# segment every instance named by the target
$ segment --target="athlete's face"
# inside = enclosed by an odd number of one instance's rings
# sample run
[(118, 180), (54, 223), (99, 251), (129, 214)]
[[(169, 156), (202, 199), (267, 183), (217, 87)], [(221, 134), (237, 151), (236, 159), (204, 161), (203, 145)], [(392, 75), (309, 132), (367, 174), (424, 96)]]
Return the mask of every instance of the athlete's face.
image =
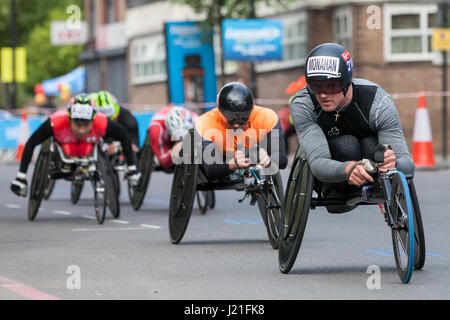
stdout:
[(345, 97), (343, 93), (341, 82), (338, 80), (324, 80), (322, 81), (314, 81), (309, 84), (309, 87), (314, 94), (318, 102), (322, 108), (326, 112), (330, 112), (335, 110), (340, 107), (344, 106), (343, 104)]
[(77, 139), (82, 139), (88, 134), (92, 131), (92, 126), (93, 122), (91, 121), (87, 121), (89, 122), (84, 121), (70, 120), (70, 124), (71, 130), (74, 135)]

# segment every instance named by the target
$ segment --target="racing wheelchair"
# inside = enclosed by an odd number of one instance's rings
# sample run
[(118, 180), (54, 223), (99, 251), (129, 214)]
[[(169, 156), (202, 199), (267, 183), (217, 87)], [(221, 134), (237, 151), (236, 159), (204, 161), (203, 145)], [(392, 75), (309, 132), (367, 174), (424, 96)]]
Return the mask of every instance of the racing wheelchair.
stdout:
[(412, 178), (407, 179), (402, 172), (392, 168), (385, 173), (376, 173), (379, 188), (376, 197), (364, 196), (364, 192), (369, 191), (369, 186), (362, 187), (362, 196), (353, 197), (347, 200), (323, 197), (320, 193), (313, 197), (313, 190), (319, 190), (320, 182), (314, 177), (304, 154), (299, 146), (296, 153), (286, 188), (285, 200), (283, 204), (283, 212), (278, 256), (279, 268), (282, 273), (289, 273), (295, 262), (301, 245), (310, 209), (314, 209), (320, 206), (330, 206), (337, 207), (341, 206), (378, 205), (391, 232), (396, 267), (400, 278), (403, 283), (409, 283), (413, 269), (419, 270), (423, 268), (425, 261), (425, 240), (419, 203)]
[[(144, 200), (150, 181), (152, 172), (157, 171), (163, 171), (154, 161), (154, 154), (151, 145), (150, 136), (148, 133), (140, 152), (140, 158), (137, 169), (141, 176), (139, 185), (133, 188), (129, 186), (128, 189), (131, 203), (134, 210), (139, 210)], [(215, 195), (213, 191), (209, 190), (210, 191), (199, 191), (197, 194), (197, 202), (200, 213), (205, 214), (208, 208), (213, 209), (215, 206)], [(205, 178), (203, 176), (198, 178), (203, 182)]]
[(30, 196), (28, 204), (28, 218), (31, 222), (36, 218), (42, 199), (48, 200), (51, 194), (57, 179), (63, 179), (72, 182), (71, 195), (72, 202), (74, 202), (74, 197), (79, 197), (84, 181), (88, 180), (91, 182), (94, 192), (94, 205), (96, 218), (100, 225), (104, 222), (107, 207), (114, 218), (118, 218), (120, 214), (120, 209), (117, 191), (114, 185), (113, 178), (113, 168), (102, 148), (102, 143), (95, 143), (91, 156), (85, 157), (70, 157), (66, 156), (60, 145), (51, 138), (43, 143), (36, 161), (31, 183), (30, 192)]
[(281, 208), (284, 194), (281, 176), (279, 171), (274, 175), (265, 175), (263, 169), (259, 166), (252, 166), (244, 170), (239, 170), (232, 174), (220, 180), (214, 181), (208, 181), (204, 168), (200, 165), (200, 161), (196, 161), (196, 149), (194, 143), (194, 132), (192, 129), (187, 137), (189, 137), (182, 151), (186, 150), (185, 146), (192, 151), (189, 155), (181, 154), (180, 163), (176, 165), (171, 190), (169, 212), (169, 225), (170, 241), (174, 244), (178, 244), (183, 237), (189, 222), (195, 198), (196, 192), (208, 192), (216, 190), (230, 190), (243, 191), (246, 195), (238, 202), (242, 202), (250, 195), (250, 205), (258, 204), (259, 210), (265, 225), (268, 235), (269, 242), (274, 249), (278, 249), (278, 240), (280, 232), (279, 228), (281, 221)]

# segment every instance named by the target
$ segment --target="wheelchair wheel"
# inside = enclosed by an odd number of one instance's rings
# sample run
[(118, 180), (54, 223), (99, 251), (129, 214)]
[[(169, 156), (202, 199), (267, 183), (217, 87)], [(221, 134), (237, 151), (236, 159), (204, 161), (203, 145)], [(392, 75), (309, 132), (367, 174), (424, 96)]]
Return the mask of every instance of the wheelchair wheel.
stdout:
[[(215, 198), (214, 191), (210, 190), (206, 190), (208, 191), (197, 191), (196, 195), (198, 208), (201, 214), (205, 214), (208, 208), (208, 207), (213, 208), (215, 204)], [(199, 172), (198, 184), (199, 183), (207, 183), (208, 181), (204, 172), (200, 167)]]
[(147, 135), (144, 145), (141, 150), (140, 158), (138, 164), (138, 171), (141, 175), (140, 182), (138, 186), (134, 188), (128, 185), (128, 189), (130, 200), (134, 210), (139, 210), (143, 202), (150, 180), (153, 169), (153, 160), (154, 156), (153, 152), (151, 148), (150, 140), (150, 136)]
[(106, 198), (105, 188), (103, 180), (102, 181), (99, 175), (98, 176), (99, 180), (93, 180), (92, 184), (94, 191), (94, 203), (95, 213), (97, 220), (99, 224), (103, 224), (104, 220), (105, 220), (107, 203)]
[(426, 252), (424, 231), (423, 226), (420, 209), (419, 203), (416, 192), (413, 180), (408, 180), (408, 184), (411, 197), (414, 214), (414, 235), (415, 239), (414, 250), (414, 256), (415, 260), (414, 265), (414, 269), (418, 270), (422, 269), (425, 263)]
[(182, 164), (177, 166), (176, 166), (174, 174), (170, 199), (169, 212), (169, 225), (170, 239), (173, 244), (178, 244), (181, 240), (186, 230), (192, 211), (193, 205), (195, 198), (198, 175), (198, 165), (194, 164)]
[(53, 191), (56, 181), (55, 179), (50, 179), (50, 177), (47, 181), (47, 184), (44, 190), (44, 200), (49, 200), (50, 197)]
[(109, 160), (105, 154), (98, 145), (98, 158), (97, 169), (100, 174), (100, 180), (104, 182), (105, 196), (106, 203), (109, 210), (114, 218), (118, 218), (120, 215), (120, 206), (117, 192), (116, 188), (114, 184), (114, 170)]
[(282, 203), (284, 199), (283, 187), (282, 182), (281, 175), (279, 172), (273, 176), (267, 176), (268, 180), (264, 187), (263, 193), (258, 198), (258, 204), (260, 212), (267, 230), (269, 241), (273, 249), (278, 249), (278, 244), (280, 232), (282, 209)]
[(391, 231), (395, 258), (398, 273), (403, 283), (408, 283), (411, 277), (414, 265), (414, 246), (415, 242), (414, 233), (414, 215), (411, 198), (408, 185), (405, 177), (402, 172), (397, 172), (392, 179), (391, 186), (391, 199), (389, 206), (395, 226)]
[(121, 190), (120, 179), (119, 172), (117, 170), (113, 169), (113, 178), (114, 186), (116, 190), (117, 196), (120, 197)]
[(84, 183), (84, 181), (72, 181), (71, 188), (71, 192), (70, 197), (71, 195), (71, 200), (72, 204), (74, 204), (78, 203), (81, 194), (83, 189)]
[(314, 178), (307, 162), (306, 158), (298, 147), (295, 160), (291, 170), (283, 203), (281, 231), (280, 235), (278, 252), (279, 268), (282, 273), (288, 273), (294, 264), (300, 248), (304, 233), (310, 209), (313, 190), (313, 184)]
[(49, 140), (47, 140), (42, 147), (35, 165), (30, 190), (30, 196), (28, 204), (28, 219), (33, 222), (38, 212), (41, 202), (44, 197), (45, 193), (45, 188), (49, 182), (49, 178), (48, 176), (51, 154), (49, 150)]

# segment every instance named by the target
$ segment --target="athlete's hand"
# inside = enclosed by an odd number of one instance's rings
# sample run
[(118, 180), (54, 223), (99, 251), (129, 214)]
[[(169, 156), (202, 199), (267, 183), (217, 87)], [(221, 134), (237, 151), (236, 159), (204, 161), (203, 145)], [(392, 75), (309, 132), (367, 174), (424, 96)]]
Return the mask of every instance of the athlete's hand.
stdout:
[(378, 166), (378, 170), (381, 172), (385, 172), (389, 170), (388, 169), (396, 168), (396, 157), (394, 151), (391, 149), (387, 149), (384, 153), (384, 164)]
[(264, 168), (268, 167), (269, 166), (271, 161), (270, 157), (266, 151), (266, 150), (263, 149), (261, 147), (259, 150), (259, 154), (260, 162), (257, 164), (260, 165)]
[(345, 173), (347, 178), (347, 182), (352, 185), (360, 186), (369, 181), (372, 182), (374, 181), (372, 177), (368, 174), (364, 168), (359, 162), (352, 161), (347, 164), (347, 165), (345, 169)]
[(245, 156), (245, 151), (243, 150), (238, 149), (235, 153), (235, 158), (236, 164), (238, 168), (245, 168), (249, 167), (250, 163), (250, 159)]
[(27, 180), (26, 179), (26, 174), (19, 172), (18, 171), (16, 179), (12, 181), (10, 187), (12, 192), (19, 196), (24, 197), (26, 197), (28, 192)]

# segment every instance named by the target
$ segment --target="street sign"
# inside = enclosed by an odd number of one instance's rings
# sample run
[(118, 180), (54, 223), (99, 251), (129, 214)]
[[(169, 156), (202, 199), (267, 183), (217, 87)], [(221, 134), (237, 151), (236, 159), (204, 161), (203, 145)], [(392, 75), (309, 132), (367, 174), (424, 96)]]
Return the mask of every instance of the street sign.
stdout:
[(51, 44), (55, 46), (68, 45), (82, 45), (86, 43), (88, 39), (88, 35), (87, 26), (85, 21), (80, 21), (80, 24), (75, 26), (68, 25), (67, 21), (52, 21), (50, 27), (50, 38)]
[(282, 26), (281, 21), (265, 19), (245, 19), (241, 20), (233, 19), (224, 19), (222, 24), (224, 60), (252, 61), (273, 60), (282, 60)]
[(169, 96), (171, 102), (175, 104), (192, 103), (215, 103), (217, 94), (216, 87), (215, 60), (213, 46), (213, 35), (212, 31), (204, 31), (197, 22), (189, 21), (183, 21), (179, 22), (165, 22), (165, 30), (168, 74)]
[(433, 50), (446, 51), (450, 50), (450, 28), (437, 28), (439, 29), (434, 29), (434, 32), (432, 38), (432, 46)]
[(13, 49), (9, 47), (1, 48), (1, 81), (5, 83), (11, 83), (15, 80), (15, 82), (19, 83), (23, 83), (27, 81), (26, 55), (26, 49), (22, 47), (15, 48), (15, 68), (16, 66), (15, 75), (15, 79), (13, 77)]

